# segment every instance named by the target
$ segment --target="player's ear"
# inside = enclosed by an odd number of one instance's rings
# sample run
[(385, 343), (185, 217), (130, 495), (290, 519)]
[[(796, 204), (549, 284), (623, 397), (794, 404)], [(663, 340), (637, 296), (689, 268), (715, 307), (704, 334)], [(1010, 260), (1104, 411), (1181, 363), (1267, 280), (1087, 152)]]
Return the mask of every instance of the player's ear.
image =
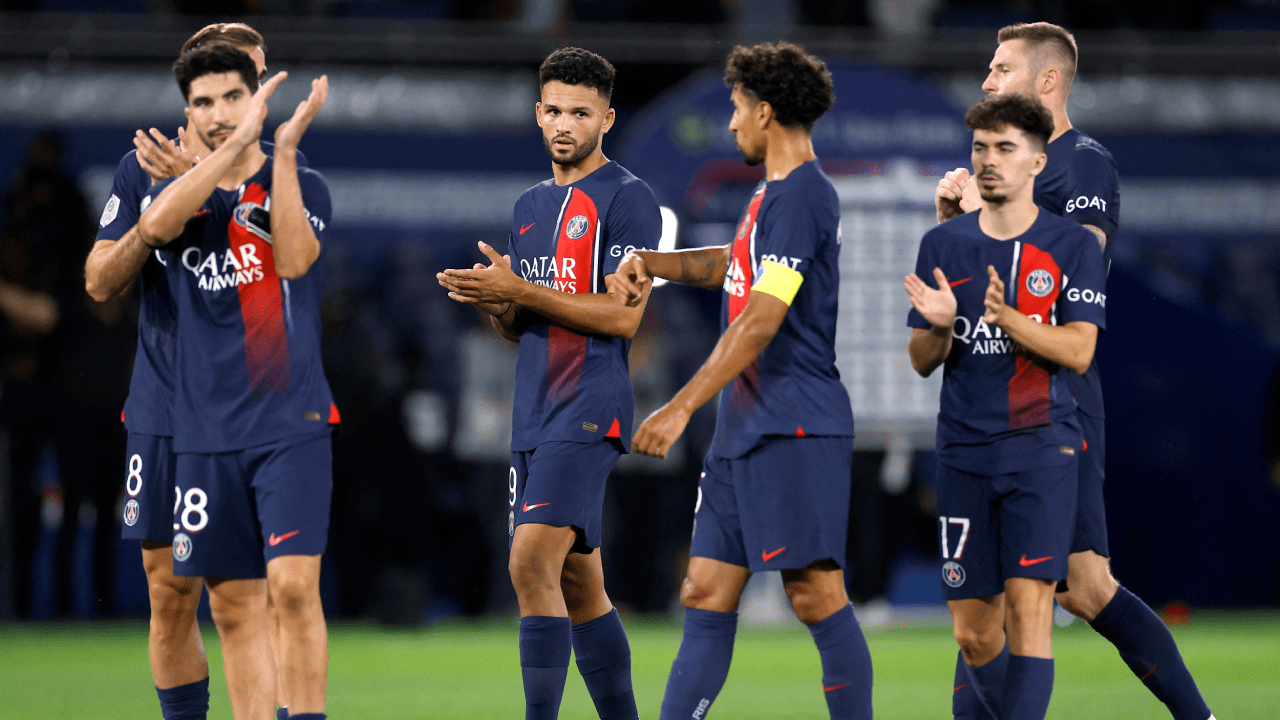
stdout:
[(184, 107), (184, 113), (187, 118), (190, 119), (192, 114), (192, 110), (189, 105), (186, 107)]
[(756, 105), (756, 115), (757, 121), (761, 129), (767, 128), (770, 122), (776, 119), (774, 111), (770, 103), (762, 100)]
[(538, 124), (541, 125), (541, 102), (539, 101), (535, 103), (535, 119)]
[(605, 113), (601, 133), (606, 133), (610, 130), (616, 119), (616, 114), (615, 109), (610, 107)]
[(1043, 170), (1047, 163), (1047, 154), (1042, 151), (1037, 153), (1032, 170), (1032, 177), (1038, 176)]
[(1045, 70), (1040, 83), (1040, 94), (1050, 94), (1059, 86), (1061, 79), (1061, 75), (1058, 69), (1054, 67), (1050, 67)]

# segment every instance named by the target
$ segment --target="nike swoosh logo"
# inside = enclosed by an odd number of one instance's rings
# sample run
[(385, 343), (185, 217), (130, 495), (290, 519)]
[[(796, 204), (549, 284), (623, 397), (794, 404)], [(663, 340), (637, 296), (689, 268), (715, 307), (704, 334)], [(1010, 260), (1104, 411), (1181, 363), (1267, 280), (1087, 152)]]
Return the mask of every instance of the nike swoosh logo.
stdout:
[(788, 548), (784, 547), (779, 549), (772, 552), (766, 552), (762, 551), (762, 558), (765, 562), (769, 561), (779, 554)]
[(551, 504), (549, 503), (542, 503), (538, 504), (530, 505), (526, 501), (523, 506), (522, 510), (525, 512), (544, 506)]
[(299, 534), (301, 530), (295, 530), (277, 537), (273, 532), (270, 536), (268, 541), (270, 546), (275, 546), (287, 539)]
[(1020, 558), (1019, 562), (1022, 567), (1026, 567), (1046, 561), (1051, 560), (1054, 556), (1050, 556), (1028, 560), (1025, 554)]
[(966, 685), (964, 685), (958, 686), (953, 689), (953, 693), (968, 687), (967, 683)]
[(846, 682), (841, 684), (833, 686), (823, 686), (824, 692), (829, 692), (843, 688), (848, 686), (852, 683)]
[(948, 282), (948, 286), (953, 288), (959, 285), (969, 281), (973, 279), (972, 277), (968, 277), (960, 280)]
[(536, 225), (536, 220), (535, 222), (523, 227), (520, 229), (519, 234), (523, 235), (527, 230)]

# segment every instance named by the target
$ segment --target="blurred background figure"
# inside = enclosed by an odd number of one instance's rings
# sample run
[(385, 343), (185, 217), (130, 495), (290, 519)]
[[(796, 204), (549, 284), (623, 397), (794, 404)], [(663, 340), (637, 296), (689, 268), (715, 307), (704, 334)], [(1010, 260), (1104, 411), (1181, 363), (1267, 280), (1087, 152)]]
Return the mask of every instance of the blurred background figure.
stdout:
[[(905, 355), (907, 305), (898, 289), (933, 218), (932, 192), (941, 173), (969, 162), (960, 112), (978, 99), (999, 26), (1045, 19), (1075, 31), (1082, 59), (1068, 109), (1074, 124), (1110, 149), (1119, 163), (1125, 217), (1109, 282), (1108, 333), (1098, 344), (1110, 421), (1107, 495), (1117, 578), (1152, 605), (1243, 606), (1280, 603), (1280, 576), (1250, 569), (1280, 567), (1280, 494), (1273, 489), (1268, 397), (1280, 347), (1280, 7), (1269, 0), (1176, 0), (1168, 3), (971, 0), (293, 0), (0, 0), (0, 330), (0, 619), (147, 613), (137, 552), (118, 553), (116, 505), (122, 485), (119, 414), (133, 353), (133, 302), (98, 305), (85, 298), (81, 268), (125, 138), (141, 127), (174, 135), (183, 105), (165, 68), (192, 31), (213, 20), (248, 20), (270, 40), (271, 70), (330, 75), (332, 93), (301, 147), (334, 193), (324, 325), (324, 362), (344, 423), (334, 439), (333, 527), (323, 576), (325, 608), (331, 615), (413, 624), (513, 609), (504, 553), (513, 348), (476, 327), (474, 313), (447, 300), (433, 277), (440, 269), (481, 263), (476, 240), (505, 249), (512, 203), (547, 171), (533, 112), (538, 62), (556, 47), (577, 45), (609, 57), (618, 68), (617, 118), (606, 153), (650, 184), (663, 207), (671, 248), (727, 244), (759, 174), (741, 166), (730, 133), (722, 63), (734, 43), (787, 38), (826, 60), (835, 75), (837, 106), (814, 127), (815, 148), (840, 195), (843, 233), (838, 368), (854, 403), (856, 449), (849, 531), (848, 588), (867, 623), (928, 614), (941, 607), (932, 470), (935, 387), (913, 377)], [(623, 610), (664, 614), (672, 608), (687, 559), (699, 464), (714, 431), (714, 411), (696, 415), (674, 459), (623, 458), (605, 499), (606, 585)], [(716, 340), (717, 293), (659, 286), (630, 354), (639, 421), (695, 371)], [(273, 102), (270, 129), (301, 99), (287, 83)]]

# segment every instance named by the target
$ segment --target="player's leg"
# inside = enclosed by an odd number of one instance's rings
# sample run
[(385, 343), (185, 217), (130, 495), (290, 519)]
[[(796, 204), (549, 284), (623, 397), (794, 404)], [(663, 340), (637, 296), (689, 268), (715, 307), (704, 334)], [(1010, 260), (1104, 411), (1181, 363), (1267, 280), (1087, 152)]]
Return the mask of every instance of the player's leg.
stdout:
[(1002, 720), (1042, 720), (1048, 708), (1053, 687), (1054, 665), (1050, 644), (1054, 589), (1067, 576), (1067, 563), (1075, 521), (1078, 478), (1077, 450), (1082, 447), (1078, 430), (1063, 426), (1065, 444), (1045, 448), (1041, 456), (1035, 456), (1029, 469), (997, 477), (994, 487), (1000, 499), (1000, 570), (1005, 579), (1006, 607), (1005, 621), (1010, 651)]
[(660, 720), (681, 720), (706, 714), (727, 678), (736, 634), (738, 603), (751, 573), (748, 568), (732, 479), (730, 461), (709, 455), (705, 460), (700, 480), (688, 569), (680, 589), (680, 601), (685, 608), (682, 640), (671, 670), (661, 706)]
[(273, 602), (279, 625), (276, 664), (280, 680), (272, 691), (273, 706), (282, 687), (287, 693), (289, 717), (323, 718), (327, 687), (328, 637), (319, 591), (321, 559), (327, 545), (332, 488), (331, 436), (327, 432), (309, 439), (284, 441), (246, 452), (246, 467), (254, 493), (254, 500), (260, 527), (255, 541), (260, 560), (265, 562), (269, 596), (264, 601), (264, 625), (271, 645), (270, 623), (267, 617), (267, 605)]
[(782, 570), (784, 586), (798, 619), (808, 626), (820, 655), (823, 673), (822, 684), (831, 718), (869, 720), (872, 716), (872, 697), (873, 675), (871, 658), (867, 644), (845, 591), (843, 571), (833, 560), (823, 560), (801, 569)]
[[(280, 639), (280, 620), (279, 611), (271, 593), (269, 582), (268, 591), (267, 606), (266, 610), (270, 643), (274, 657), (278, 658), (281, 650)], [(286, 720), (289, 715), (287, 697), (284, 685), (284, 676), (278, 673), (277, 682), (276, 703), (278, 707), (277, 712), (277, 720)]]
[(561, 579), (561, 587), (571, 625), (571, 635), (574, 657), (601, 720), (631, 720), (638, 717), (631, 676), (631, 653), (626, 633), (618, 614), (605, 592), (601, 553), (598, 549), (590, 554), (570, 553), (564, 563)]
[[(953, 620), (953, 633), (960, 648), (953, 698), (953, 713), (956, 718), (999, 718), (1003, 708), (1006, 678), (1010, 652), (1005, 633), (1005, 597), (1003, 593), (997, 595), (947, 600)], [(956, 696), (966, 691), (966, 702), (958, 702)]]
[(1002, 718), (1006, 720), (1042, 720), (1047, 712), (1052, 690), (1054, 671), (1050, 640), (1053, 610), (1053, 594), (1057, 581), (1022, 577), (1010, 577), (1006, 582), (1007, 611), (1006, 618), (1010, 654), (1006, 679)]
[(209, 705), (209, 672), (207, 659), (196, 616), (203, 584), (199, 578), (178, 577), (173, 574), (172, 542), (143, 541), (141, 549), (151, 611), (148, 650), (151, 670), (165, 720), (201, 720), (206, 717)]
[(1070, 612), (1084, 619), (1100, 634), (1116, 647), (1125, 663), (1152, 693), (1167, 706), (1175, 720), (1207, 720), (1211, 715), (1186, 665), (1168, 628), (1144, 602), (1117, 583), (1110, 571), (1103, 491), (1105, 460), (1104, 420), (1078, 414), (1087, 446), (1080, 459), (1078, 511), (1069, 564), (1067, 591), (1058, 594), (1058, 602)]
[(1009, 654), (1004, 632), (1003, 576), (1000, 571), (1000, 531), (992, 477), (955, 468), (940, 462), (937, 468), (941, 571), (944, 596), (952, 613), (955, 636), (961, 650), (957, 655), (952, 696), (952, 714), (959, 720), (995, 720), (1003, 702), (1005, 678)]
[(572, 644), (571, 625), (560, 585), (560, 578), (569, 550), (578, 539), (574, 528), (533, 523), (524, 523), (513, 528), (509, 562), (509, 571), (520, 609), (519, 651), (526, 705), (526, 720), (549, 720), (557, 717), (569, 665)]
[[(279, 675), (291, 692), (289, 710), (291, 716), (324, 713), (327, 684), (328, 638), (319, 591), (321, 555), (281, 555), (270, 559), (267, 564), (269, 593), (276, 603), (280, 627), (280, 642), (276, 658)], [(278, 688), (272, 687), (273, 705)]]
[(266, 580), (257, 578), (238, 579), (205, 578), (210, 598), (210, 608), (223, 648), (224, 669), (233, 715), (236, 720), (253, 720), (271, 717), (274, 706), (276, 668), (268, 639), (265, 617), (267, 586)]
[(175, 516), (176, 457), (172, 451), (172, 438), (129, 433), (126, 440), (125, 493), (122, 539), (139, 539), (150, 602), (150, 624), (148, 647), (150, 666), (160, 703), (162, 715), (166, 720), (204, 720), (209, 708), (209, 673), (207, 659), (196, 617), (203, 584), (199, 578), (175, 576), (172, 544)]

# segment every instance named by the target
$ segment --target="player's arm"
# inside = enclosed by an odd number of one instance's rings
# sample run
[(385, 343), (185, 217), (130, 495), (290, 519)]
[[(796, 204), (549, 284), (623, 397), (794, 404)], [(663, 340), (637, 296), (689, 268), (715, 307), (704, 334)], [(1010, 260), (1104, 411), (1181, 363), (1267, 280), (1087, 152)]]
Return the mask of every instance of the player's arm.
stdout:
[(938, 289), (930, 288), (915, 272), (907, 276), (904, 285), (913, 307), (929, 324), (929, 328), (914, 328), (908, 345), (909, 353), (913, 368), (923, 377), (927, 377), (946, 360), (951, 350), (957, 303), (946, 277), (940, 268), (935, 267), (933, 273)]
[(631, 305), (639, 303), (647, 296), (647, 289), (655, 277), (695, 287), (710, 289), (720, 289), (723, 285), (732, 251), (731, 245), (673, 251), (633, 250), (619, 263), (616, 273), (619, 290)]
[(87, 293), (96, 301), (103, 302), (119, 296), (129, 290), (133, 282), (144, 266), (151, 249), (144, 244), (135, 224), (118, 240), (99, 240), (94, 243), (85, 265), (85, 285)]
[(1084, 374), (1092, 362), (1099, 327), (1092, 322), (1076, 321), (1057, 326), (1038, 322), (1004, 303), (1005, 286), (992, 266), (988, 266), (989, 284), (984, 302), (985, 310), (982, 320), (990, 325), (997, 325), (1017, 344), (1033, 355), (1066, 367), (1079, 374)]
[(249, 101), (251, 105), (242, 122), (220, 147), (186, 173), (172, 181), (154, 200), (140, 218), (137, 228), (143, 243), (153, 248), (166, 244), (180, 235), (186, 223), (209, 197), (243, 150), (251, 144), (258, 141), (267, 109), (266, 101), (287, 74), (282, 72), (265, 82)]
[(57, 301), (50, 295), (36, 291), (30, 291), (15, 285), (0, 280), (0, 313), (8, 318), (19, 330), (41, 335), (49, 334), (56, 327), (60, 315)]
[(275, 148), (273, 154), (271, 222), (272, 249), (277, 275), (286, 280), (299, 278), (307, 272), (320, 255), (321, 247), (305, 208), (298, 177), (297, 146), (311, 121), (323, 106), (328, 90), (327, 75), (312, 81), (312, 90), (308, 98), (299, 104), (290, 120), (280, 126), (275, 133)]
[(743, 311), (726, 330), (703, 365), (670, 401), (647, 417), (635, 433), (632, 445), (635, 452), (665, 459), (670, 448), (682, 434), (692, 414), (747, 368), (771, 342), (781, 326), (789, 308), (789, 301), (764, 292), (753, 291)]
[[(517, 276), (511, 268), (509, 257), (500, 256), (489, 244), (481, 242), (477, 246), (492, 262), (491, 266), (464, 270), (449, 269), (437, 275), (438, 282), (449, 291), (450, 298), (460, 302), (479, 305), (496, 318), (507, 317), (507, 311), (495, 315), (494, 310), (507, 303), (511, 304), (512, 323), (520, 313), (532, 312), (542, 316), (554, 324), (582, 334), (611, 336), (631, 339), (637, 331), (648, 295), (648, 287), (643, 290), (641, 302), (628, 306), (626, 295), (620, 290), (616, 273), (604, 277), (607, 292), (571, 294), (529, 282)], [(506, 338), (505, 327), (494, 327)]]
[(1107, 234), (1100, 228), (1094, 225), (1085, 223), (1081, 226), (1092, 232), (1098, 239), (1101, 249), (1105, 251), (1108, 240)]

